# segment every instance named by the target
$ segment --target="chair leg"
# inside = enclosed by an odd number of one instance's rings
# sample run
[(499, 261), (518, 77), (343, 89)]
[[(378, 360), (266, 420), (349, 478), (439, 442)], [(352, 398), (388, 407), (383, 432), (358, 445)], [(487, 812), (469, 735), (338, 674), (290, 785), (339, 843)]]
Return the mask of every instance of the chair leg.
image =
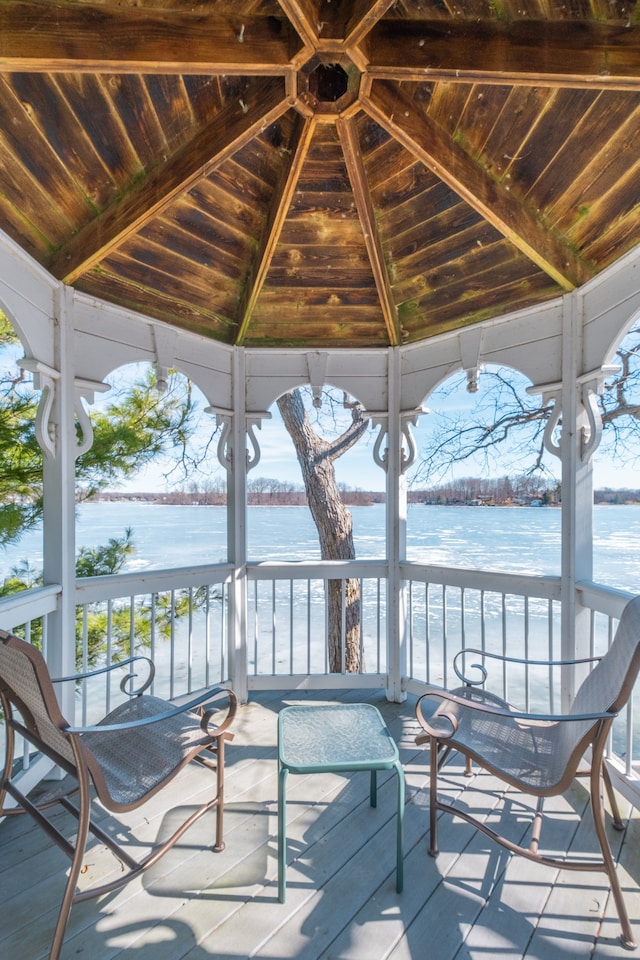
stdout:
[(405, 800), (405, 783), (404, 772), (401, 763), (398, 761), (395, 766), (398, 783), (397, 836), (396, 879), (396, 890), (398, 893), (402, 892), (403, 886), (404, 864), (403, 841), (403, 831)]
[(593, 760), (591, 775), (591, 802), (595, 828), (602, 854), (605, 870), (608, 876), (621, 927), (620, 939), (624, 947), (628, 949), (635, 949), (636, 945), (633, 935), (627, 911), (605, 828), (605, 815), (601, 787), (603, 762), (601, 753), (597, 756), (597, 750)]
[(429, 854), (435, 858), (439, 853), (438, 842), (437, 803), (437, 789), (439, 765), (439, 744), (437, 738), (430, 736), (430, 837)]
[[(3, 810), (7, 791), (6, 786), (10, 780), (13, 763), (14, 750), (15, 740), (13, 727), (7, 722), (5, 722), (5, 758), (2, 779), (0, 783), (0, 811)], [(10, 706), (7, 700), (3, 697), (0, 702), (1, 702), (5, 718), (8, 720), (10, 716)]]
[(49, 960), (58, 960), (62, 946), (71, 909), (75, 899), (76, 886), (81, 869), (89, 830), (90, 818), (90, 790), (88, 778), (85, 769), (78, 769), (79, 795), (79, 814), (75, 849), (55, 929), (49, 956)]
[(611, 781), (610, 775), (605, 763), (603, 761), (602, 768), (602, 775), (607, 793), (612, 813), (613, 825), (616, 830), (621, 831), (625, 829), (625, 824), (621, 816), (618, 803)]
[(216, 838), (214, 848), (215, 853), (224, 850), (225, 844), (223, 838), (224, 800), (224, 735), (218, 739), (216, 764), (217, 798), (216, 813)]

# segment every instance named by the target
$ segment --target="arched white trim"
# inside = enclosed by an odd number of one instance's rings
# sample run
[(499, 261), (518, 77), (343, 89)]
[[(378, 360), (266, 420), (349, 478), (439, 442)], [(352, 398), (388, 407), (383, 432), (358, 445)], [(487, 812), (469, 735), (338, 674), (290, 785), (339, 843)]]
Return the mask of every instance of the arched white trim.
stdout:
[(49, 367), (55, 366), (54, 337), (54, 320), (57, 291), (62, 285), (38, 264), (4, 233), (0, 230), (0, 302), (23, 346), (27, 356), (36, 357)]

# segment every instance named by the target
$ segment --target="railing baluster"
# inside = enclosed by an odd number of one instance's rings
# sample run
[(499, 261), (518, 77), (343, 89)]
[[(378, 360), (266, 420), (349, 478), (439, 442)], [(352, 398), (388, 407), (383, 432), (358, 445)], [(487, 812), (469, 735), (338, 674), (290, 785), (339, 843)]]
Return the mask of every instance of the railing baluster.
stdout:
[(294, 609), (293, 596), (293, 579), (289, 578), (289, 665), (290, 673), (294, 674), (294, 626), (293, 613)]
[[(526, 595), (524, 598), (524, 656), (525, 660), (529, 661), (529, 599)], [(528, 713), (530, 710), (531, 682), (530, 669), (528, 665), (525, 668), (525, 709)]]
[(193, 688), (193, 588), (189, 586), (188, 595), (189, 606), (188, 611), (188, 632), (187, 655), (187, 680), (188, 692), (192, 692)]
[(311, 580), (307, 577), (306, 584), (306, 622), (307, 644), (307, 674), (311, 674), (311, 625), (312, 621), (311, 614)]
[(430, 648), (431, 644), (430, 639), (430, 610), (429, 589), (429, 585), (427, 582), (425, 585), (425, 678), (427, 683), (431, 683), (431, 663)]
[(170, 596), (170, 693), (169, 698), (173, 699), (175, 695), (175, 670), (176, 666), (175, 661), (175, 591), (171, 589)]
[(447, 627), (447, 587), (443, 584), (442, 595), (442, 647), (443, 669), (443, 683), (446, 688), (448, 685), (448, 658)]
[[(501, 624), (502, 622), (502, 655), (507, 656), (507, 628), (506, 605), (506, 596), (503, 592), (501, 595), (502, 613)], [(508, 699), (508, 680), (506, 662), (503, 666), (502, 695), (504, 699)]]
[(276, 582), (275, 579), (272, 583), (272, 599), (271, 597), (272, 621), (272, 640), (271, 644), (272, 648), (272, 674), (276, 675)]

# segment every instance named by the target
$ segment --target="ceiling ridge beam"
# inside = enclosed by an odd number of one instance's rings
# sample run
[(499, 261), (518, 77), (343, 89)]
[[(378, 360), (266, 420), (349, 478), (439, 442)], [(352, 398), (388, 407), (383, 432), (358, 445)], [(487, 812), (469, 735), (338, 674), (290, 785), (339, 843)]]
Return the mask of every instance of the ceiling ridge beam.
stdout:
[(525, 71), (493, 73), (477, 70), (463, 70), (455, 68), (420, 68), (407, 65), (396, 67), (382, 67), (368, 66), (367, 71), (368, 81), (383, 80), (395, 80), (399, 82), (433, 82), (442, 81), (461, 84), (478, 84), (488, 86), (524, 86), (566, 89), (587, 89), (598, 91), (640, 92), (640, 77), (588, 76), (564, 74), (563, 75), (551, 74), (543, 75)]
[(239, 15), (212, 16), (190, 11), (164, 11), (119, 5), (114, 9), (99, 5), (33, 2), (4, 0), (0, 5), (0, 72), (82, 72), (168, 74), (282, 74), (290, 64), (294, 31), (276, 29), (270, 18)]
[(278, 0), (279, 4), (287, 18), (298, 34), (305, 46), (313, 49), (317, 47), (319, 37), (317, 9), (312, 0)]
[(336, 124), (359, 217), (363, 229), (364, 239), (389, 339), (390, 346), (398, 346), (402, 341), (402, 333), (396, 306), (392, 294), (390, 281), (378, 228), (359, 141), (355, 116), (339, 118)]
[(368, 34), (385, 15), (391, 7), (395, 4), (396, 0), (366, 0), (366, 11), (362, 11), (363, 2), (354, 2), (350, 20), (347, 25), (345, 41), (345, 47), (354, 46), (362, 42)]
[(317, 124), (316, 118), (299, 118), (295, 136), (297, 142), (292, 145), (290, 166), (282, 177), (272, 200), (260, 247), (253, 264), (250, 276), (245, 287), (244, 302), (240, 311), (241, 317), (236, 342), (238, 346), (243, 345), (256, 304), (267, 277), (302, 168), (306, 159), (311, 141)]
[(443, 128), (433, 122), (400, 87), (385, 81), (376, 81), (368, 96), (361, 99), (362, 106), (370, 116), (400, 142), (420, 161), (565, 290), (569, 291), (592, 278), (595, 270), (561, 239), (539, 223), (518, 200), (497, 181), (488, 175), (454, 140)]
[(371, 30), (367, 39), (368, 73), (374, 79), (439, 80), (482, 83), (580, 87), (627, 90), (640, 90), (640, 26), (633, 23), (598, 23), (583, 21), (547, 21), (523, 19), (510, 22), (465, 20), (427, 21), (413, 20), (409, 22), (387, 19), (381, 28)]
[(200, 179), (209, 175), (257, 134), (276, 120), (290, 108), (290, 102), (285, 96), (282, 82), (272, 79), (260, 82), (253, 81), (242, 100), (235, 99), (224, 106), (213, 122), (203, 129), (162, 165), (157, 167), (132, 191), (113, 203), (52, 255), (47, 264), (51, 273), (66, 284), (71, 284), (152, 220), (159, 216), (178, 196), (186, 192)]

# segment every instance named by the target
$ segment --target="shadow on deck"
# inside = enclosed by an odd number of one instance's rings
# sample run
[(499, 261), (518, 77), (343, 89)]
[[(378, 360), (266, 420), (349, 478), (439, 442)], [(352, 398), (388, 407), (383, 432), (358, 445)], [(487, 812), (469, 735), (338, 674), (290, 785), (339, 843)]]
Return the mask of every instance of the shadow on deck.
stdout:
[[(208, 849), (214, 835), (213, 814), (197, 823), (156, 867), (112, 896), (76, 905), (72, 910), (61, 960), (84, 956), (97, 960), (126, 957), (132, 960), (238, 960), (242, 958), (325, 960), (444, 960), (605, 958), (627, 956), (618, 940), (618, 923), (601, 873), (555, 872), (509, 855), (466, 824), (445, 815), (440, 833), (440, 857), (428, 856), (428, 753), (413, 742), (417, 731), (413, 699), (402, 705), (386, 703), (383, 692), (256, 694), (241, 710), (227, 755), (225, 850), (217, 854)], [(405, 886), (402, 894), (395, 891), (395, 829), (396, 793), (393, 773), (379, 775), (378, 807), (369, 807), (369, 774), (296, 776), (289, 778), (287, 812), (288, 859), (286, 904), (277, 902), (277, 713), (285, 703), (366, 699), (378, 706), (398, 744), (407, 780), (405, 827)], [(26, 817), (0, 824), (0, 955), (17, 960), (46, 959), (69, 861)], [(492, 822), (504, 818), (514, 839), (526, 833), (533, 808), (508, 792), (485, 793), (492, 780), (480, 770), (470, 780), (462, 776), (462, 766), (452, 764), (440, 787)], [(169, 796), (186, 808), (212, 786), (206, 772), (193, 766), (143, 809), (133, 812), (123, 829), (106, 817), (102, 825), (155, 841), (171, 830), (173, 817), (166, 809)], [(548, 802), (551, 818), (541, 839), (555, 853), (575, 849), (596, 851), (597, 843), (590, 823), (584, 786), (577, 784), (561, 799)], [(609, 832), (635, 934), (640, 940), (640, 815), (634, 810), (625, 833)], [(82, 883), (120, 869), (112, 855), (97, 843), (88, 851)]]

